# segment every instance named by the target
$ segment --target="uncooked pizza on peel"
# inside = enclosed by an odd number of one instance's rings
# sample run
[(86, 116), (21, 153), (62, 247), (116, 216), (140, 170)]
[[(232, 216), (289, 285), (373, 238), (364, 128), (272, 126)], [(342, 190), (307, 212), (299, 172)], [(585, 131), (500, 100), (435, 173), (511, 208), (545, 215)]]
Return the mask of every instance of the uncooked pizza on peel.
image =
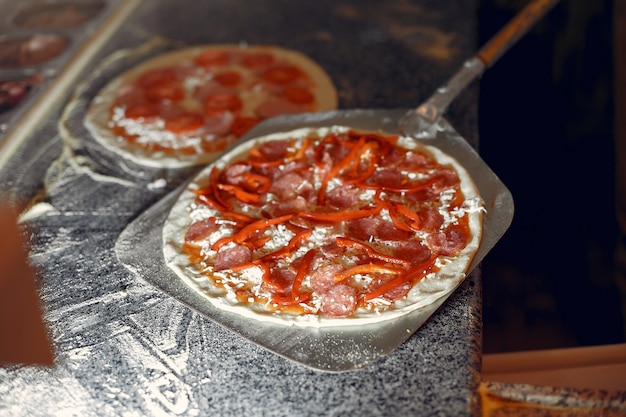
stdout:
[(191, 181), (172, 208), (163, 228), (164, 257), (169, 267), (184, 281), (218, 309), (230, 311), (245, 317), (287, 325), (338, 326), (378, 322), (397, 317), (434, 302), (454, 290), (463, 279), (480, 244), (484, 204), (468, 172), (453, 158), (434, 147), (421, 144), (413, 139), (334, 126), (327, 128), (306, 128), (264, 136), (240, 144), (210, 164)]
[(273, 46), (210, 45), (181, 49), (159, 55), (140, 64), (115, 78), (104, 87), (93, 100), (86, 114), (86, 126), (97, 141), (107, 148), (141, 164), (156, 167), (175, 168), (208, 163), (260, 121), (277, 115), (332, 110), (337, 107), (337, 94), (331, 79), (321, 67), (300, 52)]

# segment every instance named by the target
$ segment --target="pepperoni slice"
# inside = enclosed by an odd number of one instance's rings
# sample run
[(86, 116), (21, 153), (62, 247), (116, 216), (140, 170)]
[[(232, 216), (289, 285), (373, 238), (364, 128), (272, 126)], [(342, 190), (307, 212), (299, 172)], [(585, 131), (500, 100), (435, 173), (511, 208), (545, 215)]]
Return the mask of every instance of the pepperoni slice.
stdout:
[(420, 211), (419, 216), (422, 224), (421, 229), (427, 232), (434, 232), (439, 230), (443, 223), (444, 219), (442, 215), (434, 208), (426, 207)]
[(346, 317), (353, 314), (357, 305), (357, 292), (353, 287), (346, 285), (338, 285), (333, 287), (326, 292), (322, 294), (320, 308), (323, 314), (327, 316), (338, 317)]
[(199, 241), (206, 238), (212, 233), (219, 229), (219, 225), (210, 219), (206, 219), (192, 224), (187, 231), (185, 235), (185, 242), (194, 242)]
[(262, 77), (265, 81), (276, 84), (287, 84), (292, 82), (299, 78), (303, 74), (297, 67), (284, 65), (285, 66), (274, 67), (267, 70), (263, 72)]
[(226, 92), (234, 94), (237, 93), (232, 88), (225, 86), (221, 85), (215, 81), (211, 81), (206, 83), (195, 87), (192, 92), (192, 97), (198, 101), (203, 102), (208, 97), (215, 94)]
[[(221, 112), (216, 112), (208, 115), (204, 117), (204, 121), (203, 132), (208, 135), (211, 135), (219, 137), (228, 134), (230, 130), (232, 122), (234, 117), (232, 113), (223, 111)], [(216, 141), (216, 138), (213, 138), (212, 141)]]
[(224, 51), (220, 51), (208, 50), (201, 53), (195, 58), (194, 63), (197, 65), (208, 69), (209, 68), (223, 66), (229, 63), (230, 59), (229, 54)]
[(397, 242), (394, 251), (395, 256), (409, 261), (413, 263), (420, 263), (424, 262), (430, 258), (431, 252), (429, 248), (420, 242), (413, 240), (406, 240), (404, 241)]
[(153, 103), (140, 103), (142, 104), (131, 105), (126, 108), (124, 114), (126, 118), (131, 119), (143, 121), (151, 121), (160, 115), (160, 109), (158, 105)]
[[(386, 299), (392, 301), (401, 298), (407, 294), (411, 287), (411, 282), (406, 282), (391, 288), (382, 294)], [(394, 279), (394, 276), (386, 274), (387, 275), (382, 275), (374, 279), (370, 287), (374, 291), (380, 288), (389, 283)]]
[(263, 142), (258, 149), (262, 156), (266, 159), (272, 161), (281, 158), (285, 157), (288, 151), (289, 147), (289, 141), (274, 140), (274, 141)]
[(338, 264), (329, 264), (331, 265), (319, 266), (315, 267), (312, 272), (310, 278), (310, 282), (313, 290), (319, 293), (327, 293), (337, 284), (333, 276), (340, 272), (345, 268)]
[(242, 78), (241, 74), (235, 71), (227, 71), (229, 72), (224, 72), (214, 75), (214, 79), (221, 85), (230, 87), (238, 85), (241, 82)]
[(140, 86), (144, 88), (148, 88), (155, 85), (159, 84), (168, 83), (176, 80), (176, 71), (172, 68), (156, 68), (145, 72), (138, 77), (136, 83)]
[(247, 246), (243, 245), (237, 245), (235, 246), (221, 251), (217, 254), (215, 262), (215, 270), (219, 271), (220, 270), (229, 269), (237, 265), (244, 264), (251, 261), (252, 257), (252, 252)]
[(406, 179), (402, 173), (396, 169), (388, 168), (378, 169), (378, 170), (374, 172), (370, 179), (373, 184), (384, 187), (391, 187), (405, 183)]
[(292, 213), (296, 214), (307, 210), (309, 205), (307, 200), (303, 196), (298, 196), (291, 200), (276, 202), (278, 201), (270, 201), (270, 206), (277, 216), (282, 215), (290, 214)]
[(227, 147), (232, 142), (230, 137), (226, 136), (224, 137), (220, 137), (214, 138), (210, 140), (203, 140), (201, 144), (202, 150), (205, 152), (219, 152), (224, 151)]
[(365, 218), (357, 219), (349, 222), (348, 227), (348, 235), (353, 238), (364, 241), (368, 241), (372, 236), (376, 236), (376, 232), (382, 221), (377, 217), (367, 217)]
[(233, 122), (231, 126), (231, 131), (234, 135), (238, 137), (242, 136), (253, 127), (260, 122), (260, 119), (253, 117), (236, 117)]
[(293, 271), (286, 269), (276, 269), (271, 271), (271, 278), (268, 282), (264, 283), (271, 287), (275, 290), (283, 293), (287, 291), (292, 285), (294, 281), (296, 275)]
[(283, 95), (290, 101), (294, 103), (303, 104), (308, 104), (313, 102), (315, 98), (313, 94), (307, 89), (302, 87), (294, 86), (287, 86), (283, 91)]
[(179, 85), (172, 83), (158, 83), (160, 84), (155, 84), (147, 88), (146, 93), (146, 97), (148, 100), (156, 102), (161, 101), (177, 102), (182, 100), (185, 96), (184, 90)]
[(304, 111), (303, 106), (291, 102), (285, 99), (279, 98), (267, 100), (259, 105), (255, 110), (258, 116), (262, 118), (268, 118), (280, 115), (300, 113)]
[(115, 104), (127, 106), (133, 104), (140, 104), (145, 102), (145, 93), (144, 89), (138, 86), (134, 85), (126, 85), (119, 90), (115, 99)]
[(376, 231), (378, 238), (382, 240), (393, 241), (405, 241), (411, 237), (412, 233), (408, 231), (398, 229), (394, 224), (387, 222), (382, 222), (378, 227)]
[(165, 129), (171, 132), (176, 133), (186, 133), (194, 131), (198, 129), (203, 126), (204, 122), (203, 116), (197, 113), (188, 112), (190, 113), (185, 113), (169, 118), (165, 119)]
[(242, 61), (243, 65), (250, 68), (258, 68), (270, 65), (274, 62), (274, 56), (269, 53), (250, 53), (245, 56)]
[(428, 244), (431, 249), (439, 254), (446, 255), (453, 255), (465, 247), (468, 239), (467, 231), (462, 226), (452, 225), (443, 232), (432, 234), (427, 237)]
[(240, 99), (237, 95), (230, 93), (223, 92), (225, 93), (217, 93), (210, 96), (205, 99), (204, 104), (204, 110), (207, 115), (214, 115), (212, 114), (228, 111), (234, 112), (241, 109), (242, 103)]
[(289, 172), (282, 175), (275, 179), (272, 184), (269, 191), (277, 196), (281, 200), (288, 200), (296, 197), (297, 196), (296, 192), (300, 190), (307, 185), (304, 178), (299, 174), (295, 172)]
[(345, 209), (356, 205), (359, 201), (359, 191), (355, 188), (347, 186), (342, 186), (340, 187), (335, 187), (328, 193), (327, 198), (328, 203), (333, 206), (341, 209)]

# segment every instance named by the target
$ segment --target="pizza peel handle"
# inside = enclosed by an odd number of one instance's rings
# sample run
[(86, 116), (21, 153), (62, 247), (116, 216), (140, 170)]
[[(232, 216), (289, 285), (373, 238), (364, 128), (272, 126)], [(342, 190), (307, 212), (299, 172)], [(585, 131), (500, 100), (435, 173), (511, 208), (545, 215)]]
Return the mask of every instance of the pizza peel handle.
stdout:
[(417, 108), (410, 111), (401, 118), (398, 124), (398, 128), (403, 135), (424, 139), (434, 138), (438, 121), (449, 105), (470, 83), (483, 74), (486, 69), (490, 67), (513, 45), (559, 2), (559, 0), (531, 0), (521, 11), (494, 36), (471, 58), (464, 62), (463, 66), (450, 78), (446, 84), (437, 89), (431, 97)]

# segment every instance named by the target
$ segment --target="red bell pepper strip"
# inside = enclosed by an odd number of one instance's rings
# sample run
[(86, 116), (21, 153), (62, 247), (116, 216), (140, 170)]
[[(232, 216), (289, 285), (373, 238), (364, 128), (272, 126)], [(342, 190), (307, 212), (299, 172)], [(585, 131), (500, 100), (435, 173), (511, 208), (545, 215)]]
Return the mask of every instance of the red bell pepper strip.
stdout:
[(346, 168), (350, 168), (355, 161), (357, 156), (359, 155), (360, 149), (364, 144), (364, 140), (359, 140), (352, 148), (348, 154), (340, 161), (331, 168), (326, 174), (323, 180), (319, 190), (318, 199), (318, 204), (323, 205), (325, 201), (326, 190), (329, 181), (333, 178), (337, 177), (342, 170)]
[(372, 176), (372, 175), (376, 170), (378, 162), (377, 156), (373, 155), (370, 158), (370, 159), (366, 169), (359, 174), (351, 178), (347, 178), (343, 179), (344, 184), (359, 184), (363, 183)]
[(272, 294), (271, 299), (272, 302), (280, 306), (286, 306), (290, 307), (299, 305), (300, 303), (304, 303), (308, 302), (311, 298), (312, 293), (306, 292), (301, 292), (296, 296), (294, 297), (290, 294), (285, 295), (281, 294)]
[(413, 232), (413, 229), (407, 225), (402, 221), (398, 215), (397, 211), (394, 209), (390, 209), (389, 212), (392, 222), (397, 229), (408, 232)]
[(360, 250), (364, 252), (371, 258), (379, 260), (385, 262), (395, 264), (399, 264), (408, 267), (410, 266), (410, 262), (406, 260), (387, 255), (379, 252), (374, 249), (368, 245), (364, 243), (360, 242), (344, 237), (337, 237), (336, 242), (339, 247), (346, 248), (354, 248)]
[(268, 177), (250, 172), (247, 172), (242, 174), (246, 181), (244, 188), (245, 188), (249, 191), (256, 191), (259, 193), (264, 193), (269, 189), (271, 185), (271, 181)]
[(276, 167), (284, 163), (284, 158), (279, 158), (275, 160), (269, 161), (266, 159), (264, 155), (260, 152), (258, 148), (249, 148), (250, 159), (248, 161), (249, 165), (256, 168), (263, 168)]
[(410, 226), (415, 230), (420, 230), (421, 226), (421, 220), (418, 214), (413, 211), (403, 204), (397, 202), (395, 205), (398, 212), (405, 216), (411, 220)]
[(240, 264), (232, 267), (231, 271), (235, 272), (239, 272), (245, 269), (254, 267), (258, 267), (262, 269), (263, 273), (263, 281), (269, 285), (275, 287), (275, 284), (272, 283), (270, 278), (271, 276), (271, 271), (268, 265), (263, 262), (259, 260), (253, 260), (253, 261)]
[(221, 212), (221, 216), (226, 219), (234, 221), (242, 227), (250, 223), (253, 219), (245, 214), (236, 212), (229, 210), (213, 199), (209, 196), (201, 193), (203, 192), (202, 190), (194, 191), (194, 193), (198, 195), (197, 199), (196, 199), (199, 203), (204, 204)]
[(228, 209), (229, 205), (222, 197), (218, 186), (219, 184), (219, 173), (216, 167), (214, 167), (211, 172), (209, 176), (209, 185), (205, 188), (206, 192), (205, 195), (208, 193), (212, 194), (216, 201), (224, 207)]
[(346, 134), (352, 139), (358, 139), (364, 137), (369, 140), (373, 140), (378, 142), (383, 143), (395, 144), (399, 138), (397, 135), (386, 137), (388, 136), (381, 136), (374, 134), (358, 132), (351, 130)]
[(221, 211), (226, 210), (226, 207), (216, 201), (207, 194), (206, 195), (206, 190), (202, 189), (204, 190), (199, 190), (193, 191), (197, 196), (197, 201), (200, 203)]
[(335, 223), (336, 222), (354, 220), (368, 217), (374, 215), (376, 215), (381, 211), (382, 207), (378, 206), (377, 207), (355, 210), (341, 210), (325, 213), (317, 213), (307, 212), (298, 214), (298, 216), (305, 219), (314, 221)]
[(232, 211), (226, 210), (221, 212), (221, 216), (226, 219), (236, 222), (239, 227), (243, 227), (253, 221), (253, 218), (244, 214)]
[(301, 246), (302, 242), (309, 237), (312, 233), (312, 231), (307, 229), (300, 232), (295, 235), (289, 242), (289, 243), (282, 248), (276, 251), (263, 256), (260, 258), (264, 261), (271, 261), (282, 258), (288, 256), (297, 250), (297, 248)]
[(242, 187), (236, 185), (228, 184), (221, 184), (221, 183), (216, 185), (219, 190), (225, 191), (231, 194), (241, 202), (249, 204), (253, 204), (258, 203), (261, 195), (245, 191)]
[(373, 141), (365, 142), (362, 145), (359, 140), (358, 147), (359, 145), (358, 153), (355, 157), (355, 161), (352, 165), (351, 176), (355, 177), (359, 175), (359, 169), (361, 160), (365, 159), (368, 163), (368, 170), (372, 168), (375, 170), (376, 166), (376, 163), (372, 164), (371, 160), (373, 159), (378, 160), (377, 156), (377, 151), (380, 147), (378, 142)]
[(253, 160), (249, 161), (249, 163), (252, 167), (257, 168), (268, 168), (277, 167), (285, 163), (286, 162), (282, 159), (276, 159), (278, 160), (268, 161), (263, 161)]
[(375, 184), (367, 183), (362, 183), (361, 186), (365, 188), (381, 190), (389, 192), (406, 193), (415, 193), (426, 189), (432, 186), (438, 182), (444, 180), (439, 176), (435, 176), (423, 182), (416, 184), (409, 184), (396, 186)]
[(371, 263), (354, 266), (334, 275), (335, 282), (341, 282), (348, 278), (358, 274), (389, 274), (396, 275), (401, 273), (405, 270), (401, 269), (388, 267)]
[(211, 250), (217, 250), (226, 244), (232, 242), (238, 243), (240, 244), (246, 241), (256, 234), (261, 232), (271, 226), (286, 222), (294, 216), (294, 213), (282, 216), (268, 219), (261, 219), (247, 225), (233, 235), (224, 237), (220, 239), (212, 246)]
[(434, 254), (429, 259), (414, 267), (405, 273), (398, 276), (388, 281), (379, 287), (365, 294), (364, 299), (366, 301), (370, 301), (378, 297), (382, 296), (387, 292), (410, 282), (414, 284), (428, 274), (433, 268), (436, 257)]
[(302, 142), (300, 146), (294, 155), (291, 159), (293, 161), (301, 160), (305, 158), (305, 154), (307, 150), (310, 146), (311, 142), (310, 138), (305, 138)]
[(291, 292), (292, 298), (296, 299), (300, 293), (300, 288), (303, 281), (310, 268), (312, 262), (315, 256), (316, 252), (313, 248), (304, 255), (300, 264), (297, 271), (296, 276), (293, 283)]
[(267, 242), (271, 240), (271, 236), (264, 236), (260, 238), (250, 242), (246, 242), (246, 243), (250, 248), (252, 251), (259, 249), (264, 246)]
[[(374, 197), (374, 198), (377, 203), (387, 210), (392, 221), (392, 222), (397, 229), (408, 232), (412, 232), (420, 229), (420, 219), (418, 215), (407, 207), (400, 203), (382, 200), (378, 192)], [(412, 220), (410, 225), (399, 216), (399, 213)]]

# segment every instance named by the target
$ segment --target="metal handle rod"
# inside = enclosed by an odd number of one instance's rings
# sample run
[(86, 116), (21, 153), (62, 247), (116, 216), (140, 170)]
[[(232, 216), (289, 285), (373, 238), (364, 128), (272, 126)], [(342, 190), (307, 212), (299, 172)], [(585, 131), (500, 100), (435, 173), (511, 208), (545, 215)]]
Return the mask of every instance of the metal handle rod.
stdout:
[(482, 61), (487, 69), (490, 67), (514, 44), (535, 25), (535, 23), (548, 13), (560, 0), (534, 0), (529, 3), (510, 21), (487, 42), (477, 53), (476, 57)]
[(466, 61), (462, 67), (448, 82), (444, 88), (440, 88), (429, 101), (436, 106), (439, 114), (443, 113), (454, 98), (472, 82), (483, 74), (486, 69), (490, 67), (513, 45), (534, 26), (534, 24), (549, 12), (560, 0), (532, 0), (510, 21), (487, 42), (473, 57)]
[(471, 58), (464, 62), (463, 66), (450, 78), (446, 84), (436, 90), (434, 94), (420, 106), (406, 114), (399, 122), (399, 127), (406, 135), (410, 132), (419, 137), (429, 137), (432, 133), (425, 122), (432, 124), (444, 113), (449, 105), (457, 96), (462, 91), (471, 83), (483, 74), (485, 70), (491, 66), (513, 45), (540, 19), (548, 13), (560, 0), (531, 0), (520, 12), (499, 31)]

